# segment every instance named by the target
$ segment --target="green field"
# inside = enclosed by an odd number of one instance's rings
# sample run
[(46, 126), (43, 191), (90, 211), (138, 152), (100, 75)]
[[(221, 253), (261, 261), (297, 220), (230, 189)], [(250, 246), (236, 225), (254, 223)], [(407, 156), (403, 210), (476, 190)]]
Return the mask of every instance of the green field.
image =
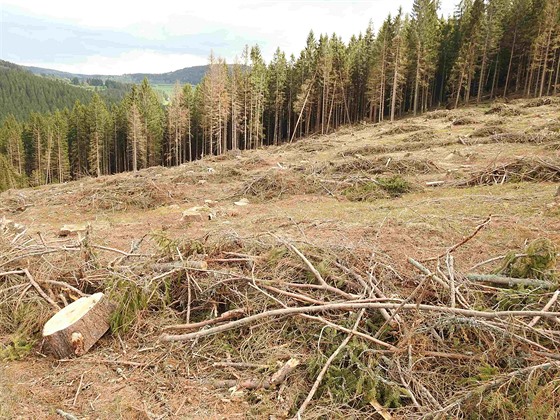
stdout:
[(152, 86), (154, 90), (155, 90), (162, 93), (163, 95), (163, 104), (167, 104), (173, 93), (174, 88), (176, 84), (153, 84)]

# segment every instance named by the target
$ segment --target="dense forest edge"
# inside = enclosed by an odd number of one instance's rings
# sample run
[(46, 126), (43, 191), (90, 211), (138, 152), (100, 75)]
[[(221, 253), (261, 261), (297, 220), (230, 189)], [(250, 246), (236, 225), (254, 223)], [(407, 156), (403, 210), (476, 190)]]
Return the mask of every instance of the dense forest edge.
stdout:
[(50, 113), (67, 108), (71, 108), (78, 101), (84, 103), (91, 101), (94, 92), (98, 92), (107, 104), (120, 102), (130, 90), (131, 84), (123, 83), (111, 80), (103, 80), (96, 78), (85, 78), (81, 80), (72, 80), (46, 74), (38, 76), (30, 72), (24, 67), (0, 59), (0, 123), (4, 122), (9, 115), (13, 116), (19, 121), (27, 120), (33, 112), (42, 113)]
[[(326, 134), (345, 124), (393, 120), (408, 114), (416, 115), (437, 107), (456, 108), (464, 104), (514, 96), (537, 97), (556, 94), (560, 72), (560, 0), (460, 0), (452, 17), (438, 17), (438, 0), (415, 0), (410, 15), (399, 11), (396, 16), (388, 16), (376, 33), (371, 23), (363, 33), (353, 37), (346, 44), (337, 34), (316, 36), (311, 32), (300, 55), (287, 57), (279, 48), (270, 63), (266, 63), (258, 46), (246, 47), (230, 66), (221, 58), (210, 55), (208, 70), (199, 85), (176, 86), (169, 104), (164, 107), (147, 79), (131, 88), (120, 102), (109, 101), (98, 94), (83, 90), (83, 97), (76, 97), (72, 106), (59, 101), (59, 91), (43, 89), (38, 101), (46, 103), (40, 113), (34, 112), (22, 123), (18, 118), (19, 104), (9, 102), (12, 97), (4, 85), (17, 71), (17, 77), (28, 77), (14, 69), (0, 71), (2, 109), (12, 109), (0, 129), (0, 189), (67, 181), (85, 176), (99, 176), (160, 165), (173, 166), (209, 155), (219, 155), (231, 150), (250, 149), (279, 144), (315, 134)], [(50, 83), (62, 83), (46, 79)]]

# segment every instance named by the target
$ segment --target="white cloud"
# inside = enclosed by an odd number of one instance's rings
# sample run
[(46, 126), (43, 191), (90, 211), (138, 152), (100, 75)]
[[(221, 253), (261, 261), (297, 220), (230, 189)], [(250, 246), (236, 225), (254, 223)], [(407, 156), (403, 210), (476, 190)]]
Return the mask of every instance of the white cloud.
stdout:
[(206, 64), (207, 59), (187, 54), (170, 54), (149, 50), (133, 50), (115, 57), (110, 57), (99, 55), (89, 56), (84, 60), (71, 64), (66, 64), (42, 62), (41, 63), (32, 61), (18, 63), (24, 65), (51, 68), (66, 72), (82, 74), (120, 75), (128, 73), (162, 73), (181, 68)]
[[(40, 17), (49, 22), (55, 22), (96, 29), (108, 29), (128, 34), (144, 40), (157, 40), (163, 43), (175, 37), (198, 35), (219, 34), (216, 43), (222, 44), (230, 39), (241, 39), (251, 44), (259, 43), (266, 59), (270, 59), (277, 45), (286, 52), (297, 55), (304, 45), (308, 32), (312, 30), (317, 34), (335, 32), (346, 41), (353, 35), (365, 30), (370, 20), (374, 22), (374, 28), (378, 29), (389, 13), (395, 14), (400, 4), (405, 12), (411, 11), (413, 0), (390, 1), (384, 0), (266, 0), (194, 1), (160, 0), (156, 2), (101, 0), (85, 4), (78, 3), (74, 0), (0, 0), (0, 8), (4, 6), (18, 13)], [(230, 61), (241, 52), (237, 43), (229, 49), (218, 48), (220, 54)], [(442, 0), (442, 13), (446, 15), (452, 12), (454, 3), (459, 0)], [(131, 66), (138, 64), (155, 67), (162, 63), (131, 61), (125, 72), (137, 71)], [(169, 53), (168, 64), (178, 62), (177, 54)], [(92, 57), (88, 61), (90, 65), (99, 67)], [(166, 72), (176, 67), (167, 67)], [(125, 69), (124, 64), (118, 68)]]

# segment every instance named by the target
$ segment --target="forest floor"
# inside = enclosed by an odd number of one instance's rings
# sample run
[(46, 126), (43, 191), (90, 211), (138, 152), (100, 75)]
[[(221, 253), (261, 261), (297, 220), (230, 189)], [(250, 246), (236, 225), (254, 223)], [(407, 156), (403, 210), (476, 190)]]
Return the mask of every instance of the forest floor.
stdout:
[[(263, 247), (261, 258), (250, 262), (263, 272), (285, 274), (286, 265), (307, 271), (301, 260), (276, 257), (270, 253), (284, 242), (296, 244), (302, 249), (347, 253), (375, 261), (410, 281), (394, 293), (405, 296), (421, 281), (422, 276), (407, 260), (429, 261), (453, 249), (457, 277), (470, 272), (489, 274), (502, 264), (502, 258), (477, 267), (478, 263), (513, 252), (524, 253), (528, 243), (542, 237), (560, 246), (560, 197), (556, 196), (560, 177), (560, 99), (519, 100), (504, 104), (488, 103), (453, 111), (442, 110), (392, 123), (358, 125), (285, 145), (210, 157), (174, 168), (155, 167), (143, 171), (20, 190), (10, 190), (0, 195), (0, 272), (28, 268), (38, 280), (62, 280), (87, 292), (115, 286), (115, 277), (106, 278), (109, 266), (149, 256), (145, 261), (162, 261), (166, 252), (172, 260), (188, 255), (205, 259), (212, 271), (235, 270), (234, 254), (245, 264)], [(0, 315), (0, 419), (58, 419), (57, 408), (82, 419), (247, 418), (287, 418), (295, 413), (316, 377), (313, 350), (329, 354), (329, 347), (320, 347), (321, 335), (339, 344), (318, 325), (307, 333), (308, 345), (286, 334), (282, 320), (257, 324), (219, 338), (204, 338), (190, 342), (167, 343), (158, 340), (164, 326), (184, 321), (185, 306), (169, 305), (174, 311), (161, 311), (157, 304), (149, 304), (134, 313), (133, 323), (119, 333), (107, 334), (85, 357), (60, 362), (43, 355), (35, 324), (34, 339), (21, 336), (26, 314), (15, 316), (20, 304), (33, 313), (32, 304), (45, 304), (28, 289), (19, 289), (13, 305), (0, 294), (0, 313), (10, 310), (12, 315)], [(324, 390), (305, 412), (304, 418), (348, 416), (390, 418), (428, 415), (409, 401), (391, 405), (389, 411), (367, 404), (336, 404), (337, 397)], [(297, 357), (302, 363), (278, 390), (238, 391), (214, 386), (216, 380), (253, 378), (273, 373), (288, 358)], [(88, 257), (84, 257), (83, 235), (59, 238), (62, 225), (88, 226)], [(223, 304), (216, 291), (214, 306), (202, 301), (198, 314), (193, 301), (193, 319), (202, 320)], [(503, 419), (509, 413), (530, 413), (529, 408), (508, 408), (505, 403), (492, 414)], [(445, 406), (451, 395), (432, 393), (435, 407)], [(40, 322), (53, 313), (44, 306), (33, 315)], [(532, 309), (541, 309), (551, 296), (542, 293)], [(489, 367), (505, 374), (512, 367), (487, 362)], [(247, 362), (250, 369), (228, 366), (228, 362)], [(198, 205), (201, 217), (182, 213)], [(469, 386), (471, 376), (464, 376), (457, 389)], [(45, 250), (67, 248), (67, 252), (37, 252), (42, 244)], [(472, 377), (480, 380), (482, 372), (471, 365)], [(458, 354), (466, 334), (453, 347)], [(153, 274), (148, 267), (135, 278)], [(475, 405), (461, 409), (471, 416)], [(17, 341), (22, 339), (25, 352), (18, 350)], [(477, 415), (489, 418), (490, 409)], [(399, 348), (401, 338), (390, 341)], [(545, 356), (533, 363), (546, 363)], [(252, 273), (243, 266), (239, 272)], [(499, 293), (491, 288), (484, 293)], [(59, 299), (53, 288), (49, 293)], [(322, 259), (312, 259), (319, 266)]]

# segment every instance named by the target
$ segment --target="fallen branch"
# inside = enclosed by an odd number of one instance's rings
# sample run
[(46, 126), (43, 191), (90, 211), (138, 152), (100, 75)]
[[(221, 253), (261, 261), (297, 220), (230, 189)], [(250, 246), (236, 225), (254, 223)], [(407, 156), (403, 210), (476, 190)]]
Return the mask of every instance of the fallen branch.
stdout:
[(302, 260), (318, 281), (322, 288), (335, 294), (348, 298), (353, 299), (361, 297), (358, 295), (353, 295), (345, 292), (335, 287), (328, 284), (324, 279), (320, 273), (307, 258), (299, 249), (292, 244), (285, 241), (282, 241), (286, 246), (302, 259)]
[(514, 278), (496, 275), (487, 275), (471, 274), (467, 274), (466, 277), (469, 281), (476, 282), (484, 282), (496, 284), (505, 285), (510, 287), (518, 285), (533, 287), (538, 287), (548, 289), (553, 289), (559, 285), (549, 281), (534, 279), (530, 279)]
[(430, 277), (447, 290), (451, 289), (450, 288), (449, 283), (445, 281), (432, 272), (417, 261), (411, 258), (408, 258), (408, 262), (419, 270), (425, 275), (429, 277)]
[(61, 281), (49, 280), (42, 280), (42, 283), (50, 284), (64, 288), (72, 291), (82, 297), (86, 296), (90, 296), (88, 294), (84, 293), (80, 290), (66, 283)]
[(234, 380), (228, 380), (218, 381), (213, 384), (218, 388), (224, 388), (247, 389), (251, 390), (262, 389), (268, 389), (273, 388), (283, 383), (287, 378), (289, 374), (295, 370), (300, 363), (298, 359), (291, 358), (276, 372), (269, 378), (255, 379), (251, 379), (242, 381)]
[(484, 222), (477, 226), (474, 232), (470, 235), (466, 237), (460, 242), (454, 245), (450, 248), (443, 254), (439, 256), (440, 258), (446, 255), (446, 254), (450, 254), (454, 251), (461, 246), (465, 244), (472, 239), (485, 227), (491, 222), (492, 216), (491, 214)]
[(16, 275), (25, 275), (31, 284), (42, 297), (58, 311), (62, 308), (59, 305), (47, 295), (34, 278), (28, 270), (29, 269), (21, 269), (23, 270), (18, 270), (0, 273), (0, 278), (1, 276)]
[[(211, 328), (195, 332), (182, 335), (173, 335), (163, 334), (159, 339), (164, 342), (186, 341), (202, 337), (209, 336), (250, 324), (263, 319), (309, 313), (318, 313), (332, 311), (350, 311), (360, 309), (392, 309), (411, 310), (435, 312), (458, 315), (468, 317), (477, 317), (491, 319), (513, 317), (533, 317), (538, 316), (550, 318), (560, 317), (560, 312), (530, 311), (499, 311), (493, 312), (434, 306), (423, 304), (407, 304), (387, 302), (387, 299), (383, 300), (379, 299), (368, 300), (345, 303), (336, 303), (323, 305), (277, 309), (263, 312)], [(394, 302), (397, 299), (390, 299)]]
[(215, 362), (211, 365), (214, 367), (231, 367), (245, 369), (243, 368), (256, 369), (266, 369), (270, 366), (267, 365), (257, 364), (252, 363), (234, 362)]
[[(542, 310), (546, 312), (547, 311), (551, 308), (558, 299), (560, 295), (560, 290), (557, 290), (549, 301), (544, 307)], [(533, 327), (537, 324), (540, 319), (541, 318), (537, 316), (532, 319), (532, 320), (528, 325), (529, 327)]]
[(237, 319), (246, 314), (246, 310), (243, 308), (225, 312), (218, 317), (211, 319), (195, 323), (179, 324), (164, 327), (163, 330), (188, 330), (199, 329), (204, 327), (222, 322), (228, 321), (233, 319)]
[[(478, 263), (469, 269), (469, 271), (473, 271), (478, 268), (484, 265), (486, 265), (493, 262), (505, 259), (505, 258), (510, 256), (506, 255), (502, 255), (500, 256), (494, 257), (484, 261)], [(527, 254), (516, 254), (514, 257), (515, 258), (527, 257)]]
[(149, 268), (155, 272), (166, 272), (175, 270), (188, 269), (196, 269), (205, 270), (209, 267), (206, 261), (196, 261), (188, 260), (186, 261), (179, 261), (175, 262), (163, 263), (150, 264)]
[[(339, 263), (335, 262), (335, 265), (341, 269), (346, 273), (352, 275), (362, 286), (365, 290), (372, 291), (377, 298), (386, 298), (381, 289), (372, 282), (371, 283), (367, 283), (360, 274), (353, 270)], [(386, 309), (380, 309), (379, 311), (383, 318), (393, 327), (401, 322), (400, 316), (390, 314)]]

